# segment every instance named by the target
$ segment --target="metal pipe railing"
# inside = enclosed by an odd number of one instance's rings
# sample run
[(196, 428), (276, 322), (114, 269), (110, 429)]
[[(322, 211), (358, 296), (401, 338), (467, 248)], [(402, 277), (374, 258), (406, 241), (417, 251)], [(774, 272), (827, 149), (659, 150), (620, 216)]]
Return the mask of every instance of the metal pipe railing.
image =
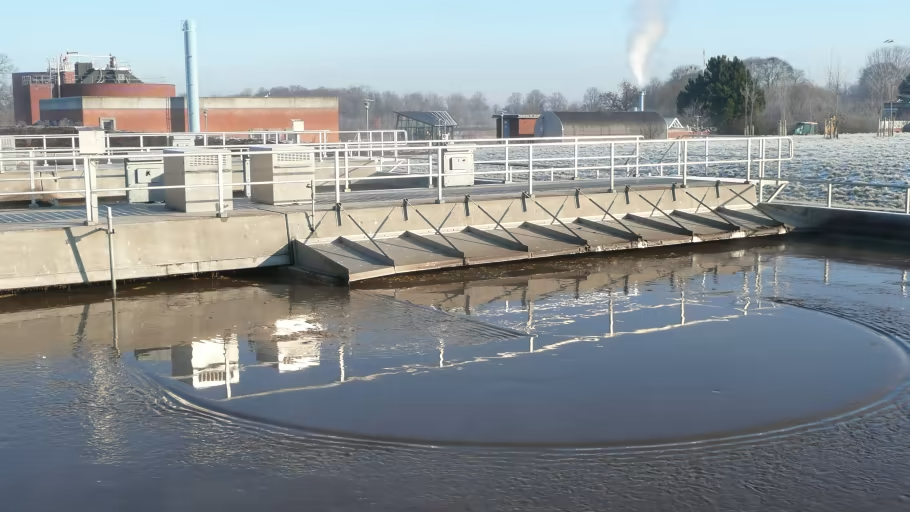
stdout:
[[(488, 149), (504, 150), (506, 158), (479, 160), (483, 164), (504, 164), (503, 170), (475, 169), (474, 176), (501, 176), (504, 182), (511, 182), (515, 176), (527, 175), (527, 194), (534, 194), (535, 171), (541, 163), (565, 163), (544, 168), (550, 172), (550, 180), (563, 179), (578, 179), (580, 171), (609, 172), (610, 188), (615, 188), (615, 175), (617, 171), (639, 174), (644, 170), (662, 168), (664, 161), (652, 162), (641, 160), (642, 148), (659, 147), (668, 141), (622, 140), (578, 140), (571, 142), (533, 142), (459, 146), (459, 149), (483, 150)], [(35, 166), (36, 161), (70, 159), (72, 155), (36, 155), (32, 152), (29, 156), (10, 159), (0, 159), (0, 165), (10, 161), (28, 164), (28, 178), (0, 178), (0, 182), (29, 182), (29, 191), (1, 192), (0, 197), (33, 196), (45, 193), (81, 194), (86, 200), (86, 222), (96, 221), (93, 209), (99, 195), (134, 190), (130, 187), (99, 188), (95, 185), (97, 164), (107, 159), (107, 155), (81, 156), (83, 174), (75, 176), (61, 176), (45, 177)], [(436, 145), (415, 149), (416, 157), (425, 156), (426, 162), (408, 156), (408, 168), (419, 170), (426, 166), (431, 187), (434, 167), (432, 159), (436, 159), (437, 201), (444, 201), (445, 166), (443, 154), (447, 146)], [(340, 204), (342, 200), (342, 180), (346, 191), (350, 190), (349, 157), (358, 150), (348, 144), (338, 148), (327, 148), (333, 159), (334, 177), (319, 182), (333, 182), (335, 190), (335, 203)], [(142, 188), (150, 191), (171, 188), (201, 188), (215, 186), (219, 188), (219, 205), (217, 213), (223, 216), (223, 187), (305, 183), (312, 180), (270, 182), (250, 181), (245, 174), (241, 182), (223, 183), (223, 172), (219, 172), (219, 184), (168, 186), (153, 185)], [(786, 138), (791, 150), (786, 156), (781, 150), (775, 158), (754, 160), (749, 151), (745, 158), (720, 158), (708, 161), (713, 165), (746, 165), (746, 176), (752, 164), (758, 161), (762, 167), (766, 161), (781, 163), (793, 157), (792, 139)], [(37, 186), (45, 181), (76, 180), (83, 180), (82, 188), (51, 191), (37, 190)], [(386, 160), (385, 154), (393, 154), (395, 147), (376, 148), (380, 158), (373, 164), (380, 172), (387, 168), (394, 169), (402, 164), (395, 159)], [(681, 176), (684, 183), (693, 178), (689, 174), (689, 165), (705, 165), (688, 162), (688, 141), (682, 141), (684, 150), (678, 151)], [(379, 176), (356, 177), (357, 181), (388, 180), (412, 177), (408, 174), (387, 173)], [(225, 157), (237, 154), (227, 149), (212, 149), (207, 155), (217, 155), (220, 169)], [(609, 154), (593, 156), (583, 156), (579, 154), (583, 148), (598, 148)], [(542, 156), (548, 150), (563, 150), (572, 154), (564, 157)], [(276, 148), (275, 152), (300, 152), (300, 146), (290, 145), (286, 148)], [(160, 154), (160, 158), (183, 158), (184, 154)], [(635, 149), (635, 153), (616, 153), (625, 146)], [(771, 138), (782, 148), (783, 138)], [(616, 156), (626, 157), (625, 163), (617, 163)], [(343, 178), (340, 170), (343, 157), (345, 170)], [(527, 158), (514, 154), (527, 151)], [(131, 156), (149, 157), (147, 152)], [(526, 172), (515, 165), (527, 165)]]

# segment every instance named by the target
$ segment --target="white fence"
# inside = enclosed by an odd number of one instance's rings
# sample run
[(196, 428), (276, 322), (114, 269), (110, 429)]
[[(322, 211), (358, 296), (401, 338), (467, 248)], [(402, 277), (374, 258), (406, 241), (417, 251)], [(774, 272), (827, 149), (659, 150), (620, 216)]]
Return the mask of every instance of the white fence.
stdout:
[[(517, 183), (529, 195), (533, 195), (536, 183), (565, 181), (566, 189), (576, 188), (577, 180), (603, 180), (604, 187), (615, 188), (616, 180), (630, 177), (644, 179), (670, 177), (684, 186), (691, 180), (780, 180), (781, 164), (794, 158), (793, 140), (789, 137), (765, 137), (761, 138), (720, 138), (673, 141), (662, 140), (620, 139), (527, 140), (520, 143), (488, 140), (461, 142), (457, 148), (473, 150), (476, 157), (475, 177), (481, 181), (473, 188), (499, 184)], [(413, 179), (415, 175), (426, 175), (427, 187), (435, 187), (437, 202), (444, 202), (445, 196), (442, 162), (443, 152), (452, 145), (435, 143), (400, 142), (390, 145), (337, 144), (320, 149), (325, 157), (321, 169), (331, 169), (331, 178), (317, 181), (330, 184), (334, 190), (334, 203), (340, 205), (351, 181), (352, 159), (365, 158), (379, 172), (375, 175), (355, 177), (358, 182), (384, 179), (384, 184), (394, 183), (396, 179)], [(74, 170), (69, 176), (60, 176), (52, 167), (38, 168), (45, 161), (73, 161), (73, 154), (51, 154), (37, 155), (33, 153), (1, 161), (0, 165), (15, 164), (15, 168), (0, 176), (0, 189), (7, 183), (28, 182), (28, 191), (0, 192), (0, 202), (6, 197), (35, 196), (42, 192), (36, 185), (45, 180), (79, 180), (78, 186), (67, 189), (83, 196), (86, 210), (86, 223), (98, 222), (97, 203), (99, 195), (125, 195), (129, 187), (98, 188), (94, 186), (98, 164), (109, 162), (109, 155), (78, 156)], [(217, 187), (220, 195), (224, 191), (223, 172), (218, 172), (218, 184), (201, 185), (149, 186), (148, 190), (175, 188)], [(235, 186), (270, 185), (278, 182), (251, 182), (247, 174), (242, 182), (231, 182)], [(225, 148), (211, 149), (209, 154), (235, 157), (237, 153)], [(297, 152), (300, 147), (289, 145), (274, 151)], [(285, 184), (308, 183), (315, 187), (317, 180), (280, 182)], [(181, 154), (159, 154), (160, 158), (183, 158)], [(219, 166), (223, 171), (222, 163), (231, 159), (219, 158)], [(138, 152), (133, 156), (148, 157), (148, 153)], [(218, 216), (226, 214), (219, 206)], [(365, 149), (371, 155), (363, 157)], [(222, 196), (218, 204), (225, 203)]]

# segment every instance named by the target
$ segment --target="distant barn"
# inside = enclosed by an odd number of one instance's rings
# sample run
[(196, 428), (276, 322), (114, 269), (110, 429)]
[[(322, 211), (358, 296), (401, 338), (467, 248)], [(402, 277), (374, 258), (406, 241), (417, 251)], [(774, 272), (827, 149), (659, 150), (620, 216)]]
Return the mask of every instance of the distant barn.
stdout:
[(569, 137), (592, 136), (642, 136), (646, 139), (667, 139), (667, 121), (656, 112), (553, 112), (549, 111), (543, 113), (535, 124), (535, 137)]

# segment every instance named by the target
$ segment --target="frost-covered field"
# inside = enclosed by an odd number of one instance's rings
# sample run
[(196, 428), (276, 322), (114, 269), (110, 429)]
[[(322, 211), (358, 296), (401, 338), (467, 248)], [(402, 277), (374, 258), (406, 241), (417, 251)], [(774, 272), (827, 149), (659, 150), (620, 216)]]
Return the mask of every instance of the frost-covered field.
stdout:
[[(910, 134), (886, 138), (864, 135), (842, 135), (838, 140), (825, 140), (822, 136), (794, 137), (794, 159), (781, 164), (781, 178), (785, 180), (810, 179), (894, 184), (903, 187), (910, 183)], [(835, 186), (833, 194), (835, 204), (879, 208), (904, 209), (905, 189)], [(534, 144), (534, 180), (565, 179), (572, 176), (575, 159), (575, 147)], [(662, 141), (641, 144), (640, 175), (677, 175), (677, 141)], [(712, 163), (705, 169), (705, 143), (693, 140), (688, 143), (689, 176), (739, 178), (746, 178), (746, 163)], [(593, 168), (579, 172), (580, 178), (594, 178), (600, 170), (600, 177), (609, 177), (610, 161), (610, 145), (581, 145), (578, 152), (579, 166)], [(727, 162), (747, 159), (747, 139), (731, 141), (709, 140), (708, 154), (710, 162)], [(824, 185), (790, 183), (777, 198), (782, 201), (802, 201), (825, 202), (828, 193)], [(482, 148), (475, 153), (478, 175), (484, 171), (504, 171), (505, 148)], [(509, 162), (514, 172), (513, 181), (527, 181), (527, 166), (528, 150), (524, 147), (509, 147)], [(616, 143), (614, 150), (618, 176), (635, 173), (619, 166), (635, 165), (635, 143)], [(767, 162), (764, 177), (774, 179), (777, 175), (777, 162)], [(777, 158), (777, 142), (769, 141), (765, 154), (766, 158)], [(759, 157), (758, 143), (753, 141), (752, 154), (753, 161)], [(758, 177), (758, 163), (752, 162), (752, 178)], [(785, 157), (790, 151), (785, 141), (781, 152)], [(768, 187), (764, 194), (771, 194)]]
[[(795, 160), (784, 165), (783, 176), (788, 179), (812, 179), (893, 184), (903, 187), (910, 184), (910, 133), (882, 139), (871, 134), (858, 135), (843, 135), (837, 140), (826, 140), (820, 137), (795, 138)], [(904, 188), (885, 188), (834, 186), (833, 191), (833, 204), (838, 205), (904, 210), (905, 192)], [(810, 185), (790, 184), (778, 198), (783, 201), (826, 201), (827, 191), (825, 185)]]

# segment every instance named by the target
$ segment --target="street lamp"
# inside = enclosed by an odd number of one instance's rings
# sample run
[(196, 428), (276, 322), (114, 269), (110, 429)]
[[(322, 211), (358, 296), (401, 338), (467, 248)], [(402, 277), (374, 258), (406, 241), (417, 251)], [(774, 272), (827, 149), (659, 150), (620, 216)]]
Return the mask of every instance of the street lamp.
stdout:
[(364, 99), (364, 106), (366, 121), (366, 130), (369, 131), (370, 129), (370, 109), (371, 103), (375, 101), (375, 100), (367, 98), (368, 99)]

